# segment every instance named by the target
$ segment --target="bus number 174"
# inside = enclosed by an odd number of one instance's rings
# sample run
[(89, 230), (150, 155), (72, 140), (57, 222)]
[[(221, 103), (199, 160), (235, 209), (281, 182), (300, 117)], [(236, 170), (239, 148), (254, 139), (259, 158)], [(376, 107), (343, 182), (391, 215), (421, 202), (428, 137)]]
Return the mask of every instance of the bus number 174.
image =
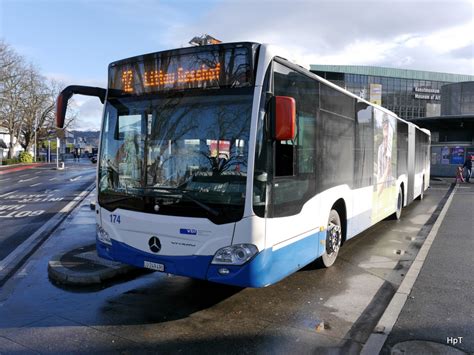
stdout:
[(120, 216), (121, 215), (111, 214), (110, 217), (110, 222), (112, 223), (116, 223), (120, 224), (121, 223)]

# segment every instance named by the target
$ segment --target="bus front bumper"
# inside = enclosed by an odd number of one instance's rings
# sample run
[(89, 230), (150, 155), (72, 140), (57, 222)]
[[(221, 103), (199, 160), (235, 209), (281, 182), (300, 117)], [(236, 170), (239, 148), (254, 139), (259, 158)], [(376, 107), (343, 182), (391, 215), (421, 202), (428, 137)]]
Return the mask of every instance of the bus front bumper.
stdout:
[(120, 262), (138, 267), (144, 268), (147, 263), (163, 264), (163, 272), (183, 276), (241, 287), (264, 287), (279, 281), (322, 255), (323, 250), (321, 240), (325, 240), (325, 233), (316, 233), (312, 235), (277, 250), (271, 248), (261, 251), (245, 264), (239, 266), (211, 264), (214, 255), (166, 256), (150, 254), (113, 240), (111, 246), (97, 240), (97, 250), (99, 257)]

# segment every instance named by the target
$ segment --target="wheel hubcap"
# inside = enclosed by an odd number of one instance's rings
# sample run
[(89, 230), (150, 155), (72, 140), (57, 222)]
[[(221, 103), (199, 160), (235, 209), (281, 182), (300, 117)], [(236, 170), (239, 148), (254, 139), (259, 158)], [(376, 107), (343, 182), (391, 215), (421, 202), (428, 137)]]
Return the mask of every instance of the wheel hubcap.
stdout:
[(340, 226), (333, 223), (329, 223), (327, 233), (327, 244), (326, 242), (327, 253), (330, 254), (337, 253), (340, 247), (341, 239), (341, 228)]

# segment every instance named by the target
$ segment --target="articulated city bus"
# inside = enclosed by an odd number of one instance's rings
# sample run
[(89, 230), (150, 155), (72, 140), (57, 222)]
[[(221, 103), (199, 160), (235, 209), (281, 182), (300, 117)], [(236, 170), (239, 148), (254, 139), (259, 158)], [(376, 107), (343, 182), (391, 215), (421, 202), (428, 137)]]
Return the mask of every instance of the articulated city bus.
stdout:
[(107, 89), (78, 86), (67, 87), (58, 98), (57, 125), (62, 128), (68, 100), (73, 94), (97, 96), (104, 104), (97, 178), (97, 251), (101, 257), (162, 272), (245, 287), (264, 287), (280, 280), (317, 259), (326, 267), (333, 265), (344, 242), (389, 216), (400, 219), (402, 208), (423, 195), (429, 184), (430, 166), (429, 157), (430, 133), (399, 118), (393, 113), (356, 96), (277, 55), (268, 45), (245, 42), (201, 46), (158, 52), (110, 63)]

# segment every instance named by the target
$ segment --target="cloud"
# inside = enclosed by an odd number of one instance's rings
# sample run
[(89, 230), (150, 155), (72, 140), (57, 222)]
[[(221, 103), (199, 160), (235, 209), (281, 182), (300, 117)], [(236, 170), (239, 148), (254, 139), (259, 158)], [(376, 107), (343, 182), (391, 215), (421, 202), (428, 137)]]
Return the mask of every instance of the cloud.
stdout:
[(449, 54), (451, 57), (461, 59), (465, 59), (471, 61), (471, 64), (474, 66), (473, 60), (474, 56), (474, 42), (470, 44), (463, 47), (457, 48), (453, 50), (450, 51)]
[(301, 65), (316, 64), (341, 64), (376, 65), (392, 67), (408, 64), (414, 68), (422, 70), (428, 62), (432, 70), (472, 74), (473, 70), (469, 63), (453, 61), (453, 57), (443, 56), (435, 59), (434, 57), (465, 46), (471, 41), (473, 30), (473, 10), (471, 1), (366, 1), (227, 1), (221, 2), (202, 18), (184, 28), (173, 30), (174, 43), (204, 32), (208, 33), (226, 42), (247, 40), (272, 43), (290, 53), (289, 59), (297, 59)]
[(86, 96), (78, 95), (73, 95), (73, 105), (71, 106), (77, 114), (77, 119), (74, 123), (74, 128), (80, 130), (100, 130), (103, 111), (103, 105), (98, 98), (91, 98)]
[[(194, 36), (207, 33), (225, 42), (248, 41), (274, 44), (279, 50), (278, 54), (306, 67), (313, 64), (369, 65), (474, 75), (473, 54), (474, 13), (471, 1), (447, 0), (371, 0), (355, 1), (345, 0), (291, 1), (271, 0), (256, 1), (252, 0), (232, 1), (188, 2), (152, 1), (134, 2), (117, 0), (118, 6), (112, 6), (115, 2), (105, 1), (87, 5), (96, 9), (102, 7), (101, 13), (107, 14), (108, 18), (127, 19), (118, 31), (126, 46), (104, 49), (112, 55), (127, 56), (184, 46)], [(94, 98), (77, 98), (80, 125), (86, 127), (93, 126), (98, 128), (97, 117), (101, 117), (102, 105)], [(57, 73), (48, 74), (65, 83), (105, 87), (106, 83), (106, 66), (103, 70), (104, 76), (100, 79), (73, 78)], [(137, 41), (130, 40), (128, 28), (132, 28)], [(109, 26), (112, 34), (117, 30)]]

